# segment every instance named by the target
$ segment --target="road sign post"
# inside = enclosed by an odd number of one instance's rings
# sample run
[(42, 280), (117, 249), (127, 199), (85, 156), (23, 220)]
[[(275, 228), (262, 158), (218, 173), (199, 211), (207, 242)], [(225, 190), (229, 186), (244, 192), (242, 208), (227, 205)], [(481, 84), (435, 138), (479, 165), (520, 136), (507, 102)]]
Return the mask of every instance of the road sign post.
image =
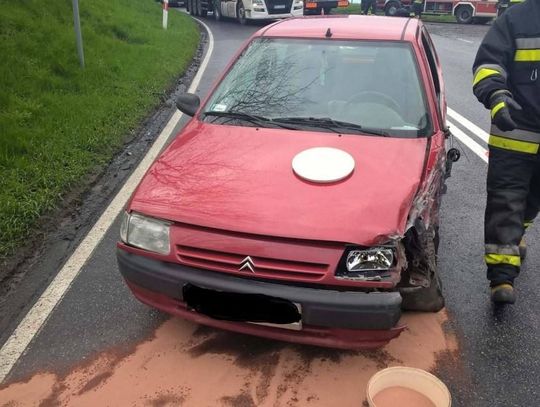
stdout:
[(79, 7), (78, 0), (72, 0), (73, 6), (74, 26), (76, 37), (77, 48), (79, 60), (81, 68), (84, 68), (85, 65), (84, 58), (83, 44), (80, 24)]
[(168, 21), (168, 0), (163, 0), (163, 19), (162, 21), (164, 30), (165, 29), (167, 29)]

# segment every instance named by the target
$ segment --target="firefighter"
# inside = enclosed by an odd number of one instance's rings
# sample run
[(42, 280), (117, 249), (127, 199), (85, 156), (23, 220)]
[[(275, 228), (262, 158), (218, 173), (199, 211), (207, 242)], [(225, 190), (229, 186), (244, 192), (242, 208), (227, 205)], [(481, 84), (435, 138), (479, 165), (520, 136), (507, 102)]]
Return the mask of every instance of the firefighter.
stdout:
[(372, 15), (376, 15), (376, 0), (362, 0), (361, 4), (362, 8), (362, 14), (367, 15), (371, 7), (371, 11)]
[(421, 18), (424, 6), (424, 0), (414, 0), (413, 3), (412, 7), (414, 14), (415, 17), (417, 18)]
[(497, 7), (498, 11), (497, 15), (500, 16), (511, 6), (518, 4), (523, 2), (525, 0), (499, 0)]
[(514, 280), (518, 275), (525, 254), (523, 236), (525, 231), (532, 223), (540, 209), (540, 157), (539, 153), (540, 137), (540, 0), (528, 0), (509, 8), (491, 27), (479, 48), (473, 68), (473, 90), (478, 99), (491, 113), (492, 123), (489, 141), (489, 162), (487, 180), (487, 203), (485, 215), (485, 261), (487, 265), (487, 276), (490, 281), (492, 301), (496, 303), (515, 303)]

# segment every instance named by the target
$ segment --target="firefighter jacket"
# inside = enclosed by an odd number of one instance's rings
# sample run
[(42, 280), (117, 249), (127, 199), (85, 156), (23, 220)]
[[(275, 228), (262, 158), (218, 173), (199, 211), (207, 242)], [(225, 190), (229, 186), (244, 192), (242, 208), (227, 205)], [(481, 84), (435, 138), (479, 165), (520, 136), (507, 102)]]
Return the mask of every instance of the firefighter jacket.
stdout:
[[(512, 111), (512, 117), (519, 129), (508, 132), (502, 132), (492, 125), (490, 144), (496, 146), (503, 146), (508, 149), (532, 153), (538, 152), (540, 141), (540, 0), (528, 0), (512, 7), (496, 20), (484, 39), (478, 51), (473, 68), (474, 77), (473, 82), (473, 91), (476, 96), (487, 108), (492, 110), (492, 118), (502, 106), (492, 106), (492, 95), (501, 92), (509, 92), (516, 101), (522, 106), (523, 110), (519, 111)], [(507, 139), (501, 141), (501, 137)]]

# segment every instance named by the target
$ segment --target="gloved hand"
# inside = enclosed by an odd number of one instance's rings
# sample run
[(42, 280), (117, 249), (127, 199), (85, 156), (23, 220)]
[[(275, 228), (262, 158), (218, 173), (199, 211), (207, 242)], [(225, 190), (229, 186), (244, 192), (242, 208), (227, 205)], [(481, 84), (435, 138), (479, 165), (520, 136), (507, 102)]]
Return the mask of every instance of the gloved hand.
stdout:
[(513, 99), (511, 94), (506, 92), (501, 92), (493, 95), (490, 100), (492, 123), (496, 125), (501, 131), (509, 131), (514, 130), (517, 126), (511, 115), (512, 111), (521, 111), (522, 107)]

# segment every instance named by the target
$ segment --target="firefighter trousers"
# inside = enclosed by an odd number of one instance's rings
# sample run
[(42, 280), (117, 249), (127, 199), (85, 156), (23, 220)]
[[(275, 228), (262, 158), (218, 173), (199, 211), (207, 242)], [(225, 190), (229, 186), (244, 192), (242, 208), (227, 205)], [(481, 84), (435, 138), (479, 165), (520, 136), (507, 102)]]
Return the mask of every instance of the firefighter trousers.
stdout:
[(374, 16), (376, 13), (376, 0), (362, 0), (361, 6), (362, 10), (362, 14), (367, 15), (371, 7), (371, 12)]
[(540, 153), (533, 154), (513, 151), (489, 146), (489, 161), (487, 181), (487, 203), (485, 215), (485, 259), (487, 266), (487, 276), (492, 286), (506, 282), (512, 283), (519, 273), (521, 264), (519, 252), (519, 244), (527, 227), (531, 225), (540, 209)]

